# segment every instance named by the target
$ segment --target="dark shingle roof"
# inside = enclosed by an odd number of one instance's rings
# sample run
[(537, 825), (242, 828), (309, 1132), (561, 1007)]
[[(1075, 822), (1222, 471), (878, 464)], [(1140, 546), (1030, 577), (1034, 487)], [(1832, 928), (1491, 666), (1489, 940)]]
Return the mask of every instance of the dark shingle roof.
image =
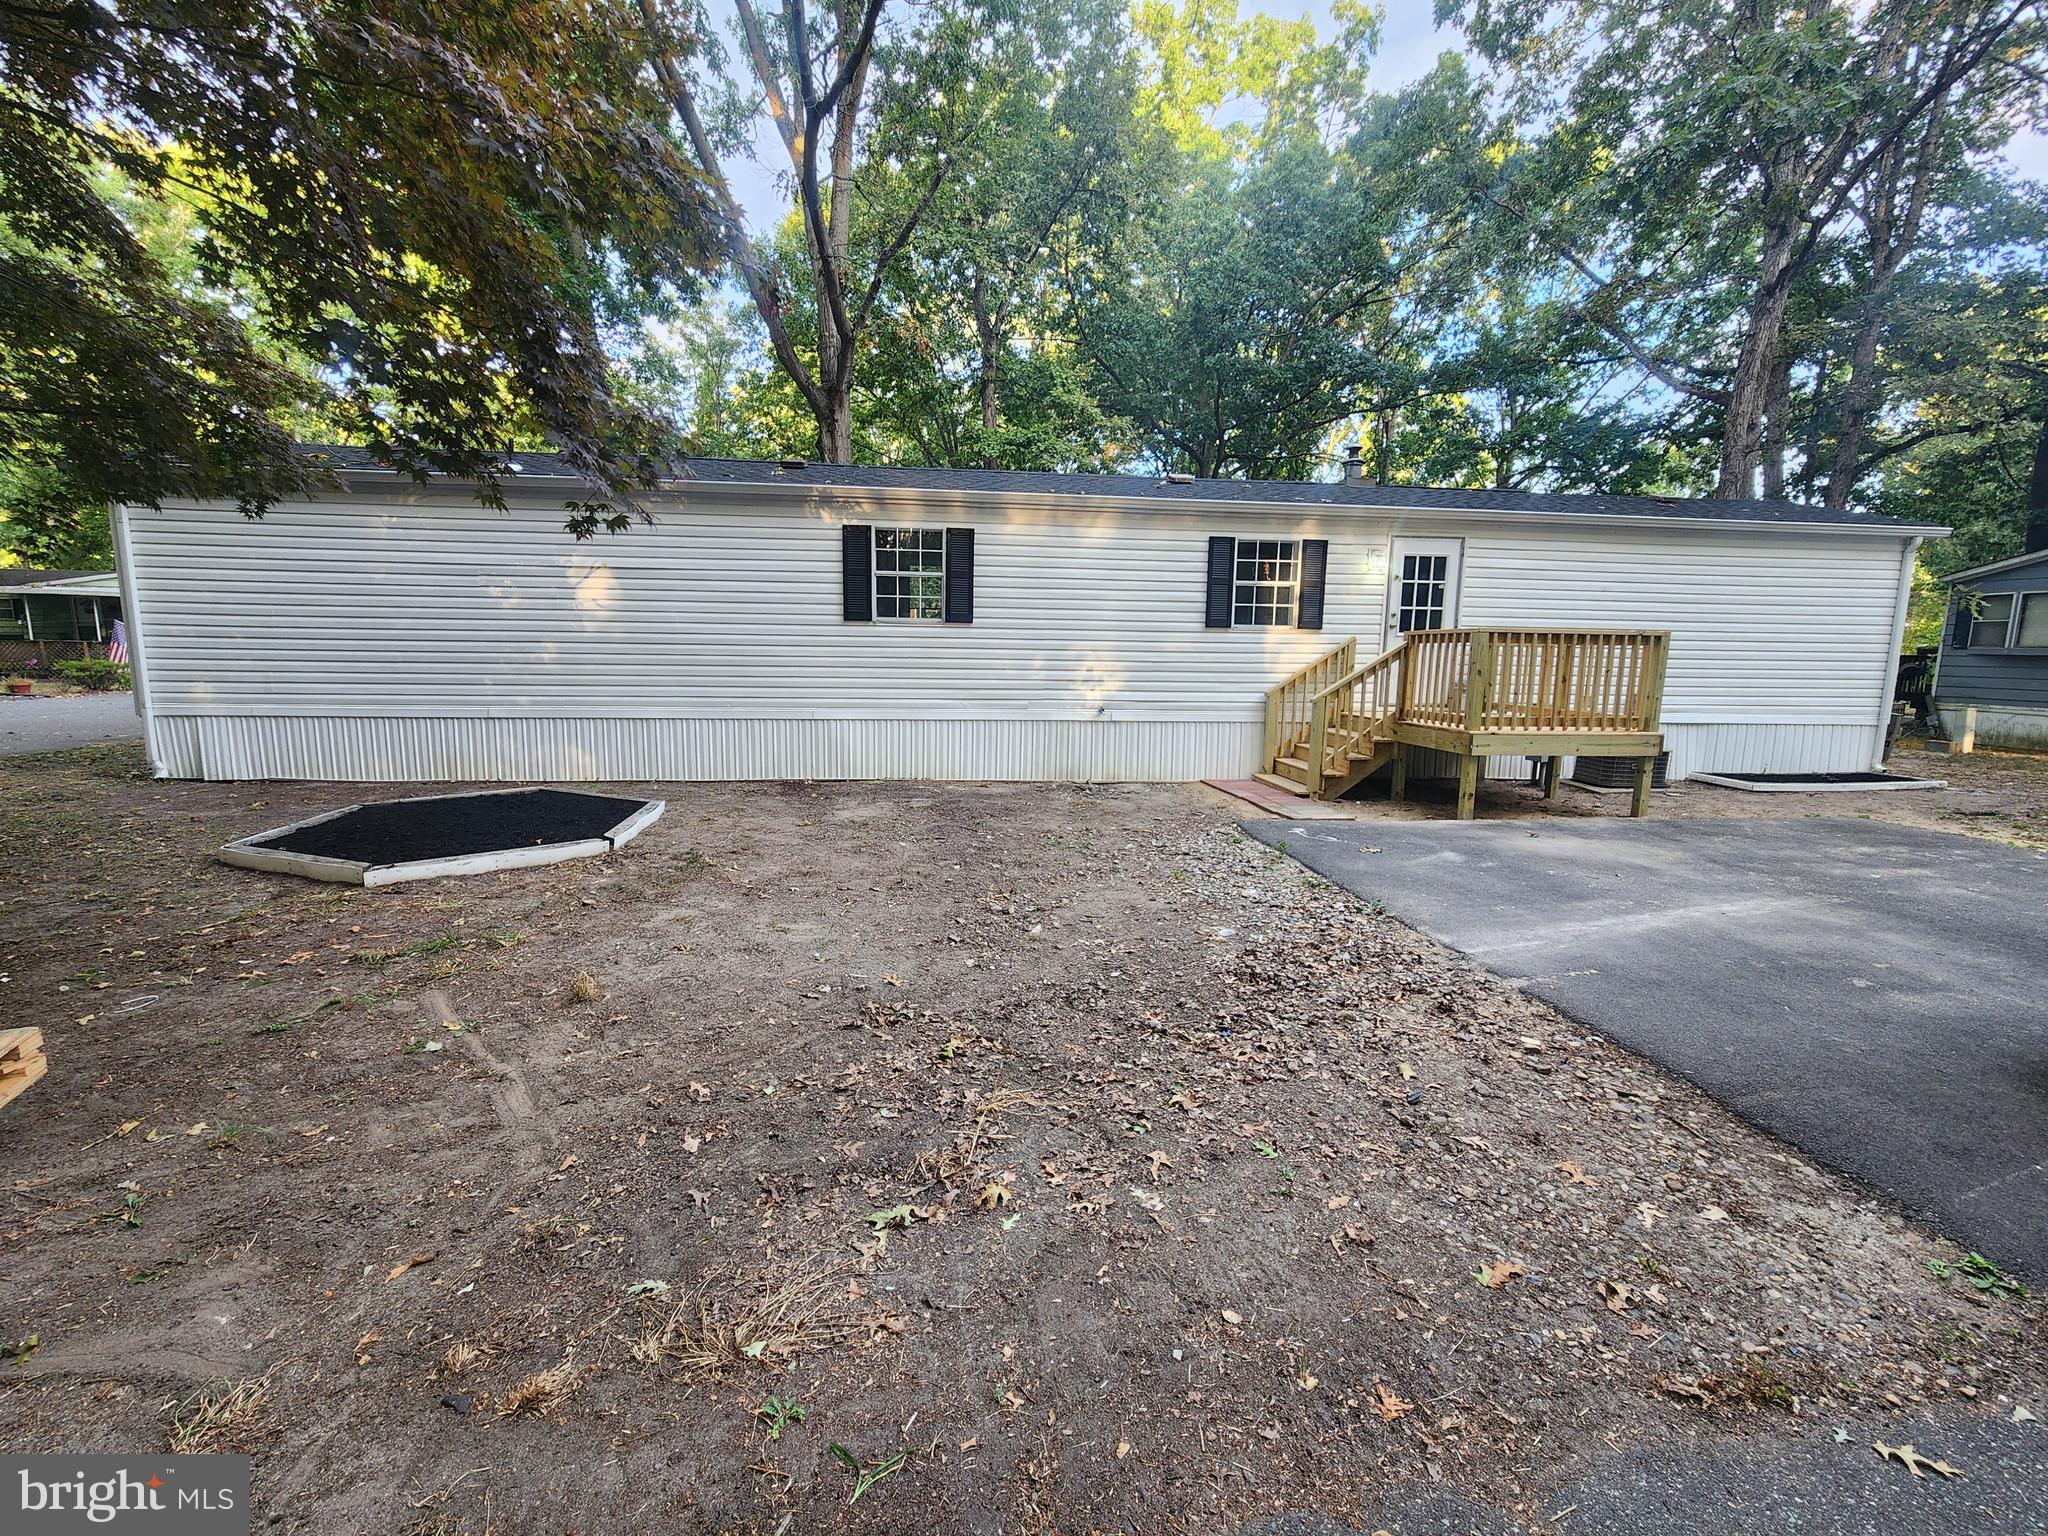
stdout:
[[(675, 478), (678, 483), (788, 486), (818, 489), (865, 489), (1024, 494), (1057, 499), (1133, 499), (1163, 503), (1293, 506), (1424, 511), (1459, 511), (1851, 526), (1901, 532), (1946, 532), (1942, 526), (1785, 501), (1453, 489), (1318, 482), (1206, 479), (1178, 482), (1155, 476), (878, 466), (699, 458), (684, 461)], [(562, 475), (558, 454), (514, 452), (506, 454), (510, 479)], [(366, 449), (334, 447), (307, 449), (343, 471), (380, 469)]]
[(90, 576), (103, 576), (111, 573), (99, 571), (75, 570), (33, 569), (22, 567), (0, 568), (0, 588), (70, 580)]

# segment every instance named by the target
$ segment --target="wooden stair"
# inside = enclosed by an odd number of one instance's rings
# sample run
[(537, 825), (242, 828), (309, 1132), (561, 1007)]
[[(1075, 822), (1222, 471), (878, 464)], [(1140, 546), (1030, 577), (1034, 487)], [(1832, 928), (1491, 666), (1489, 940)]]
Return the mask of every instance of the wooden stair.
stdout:
[(0, 1107), (4, 1107), (47, 1072), (47, 1061), (43, 1052), (41, 1030), (36, 1028), (0, 1029)]
[[(1396, 759), (1395, 742), (1362, 733), (1350, 736), (1327, 751), (1320, 798), (1336, 799)], [(1271, 770), (1253, 774), (1254, 779), (1305, 797), (1310, 794), (1310, 765), (1306, 743), (1291, 743), (1285, 754), (1274, 759)]]

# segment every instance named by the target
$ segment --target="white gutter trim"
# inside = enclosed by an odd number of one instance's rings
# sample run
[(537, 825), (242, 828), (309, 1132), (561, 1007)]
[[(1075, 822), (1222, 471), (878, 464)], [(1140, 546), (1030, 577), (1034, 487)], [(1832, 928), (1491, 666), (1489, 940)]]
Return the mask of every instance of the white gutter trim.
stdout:
[(157, 779), (169, 777), (156, 741), (143, 636), (145, 627), (139, 602), (128, 527), (129, 507), (118, 503), (112, 510), (111, 520), (126, 628), (134, 707), (141, 722), (144, 741)]
[[(1055, 492), (922, 487), (824, 486), (791, 482), (782, 484), (690, 478), (665, 481), (645, 494), (650, 500), (665, 497), (684, 503), (707, 491), (767, 499), (799, 495), (815, 508), (908, 504), (927, 509), (1023, 504), (1043, 507), (1058, 501), (1069, 515), (1085, 509), (1119, 513), (1318, 517), (1499, 522), (1510, 526), (1545, 523), (1642, 528), (1681, 527), (1922, 539), (1948, 535), (1947, 526), (1874, 519), (1867, 522), (1690, 516), (1676, 511), (1668, 515), (1446, 507), (1389, 506), (1374, 503), (1195, 497), (1156, 498), (1084, 493), (1062, 499)], [(579, 476), (508, 475), (500, 488), (509, 495), (522, 489), (583, 488), (588, 483)], [(444, 478), (424, 486), (392, 470), (353, 468), (341, 474), (346, 485), (352, 477), (375, 477), (394, 483), (405, 480), (416, 493), (470, 486), (473, 482)]]
[(1908, 541), (1902, 554), (1900, 579), (1898, 584), (1885, 679), (1880, 697), (1871, 764), (1873, 771), (1882, 771), (1885, 752), (1885, 739), (1892, 711), (1901, 659), (1901, 650), (1921, 539), (1915, 536)]

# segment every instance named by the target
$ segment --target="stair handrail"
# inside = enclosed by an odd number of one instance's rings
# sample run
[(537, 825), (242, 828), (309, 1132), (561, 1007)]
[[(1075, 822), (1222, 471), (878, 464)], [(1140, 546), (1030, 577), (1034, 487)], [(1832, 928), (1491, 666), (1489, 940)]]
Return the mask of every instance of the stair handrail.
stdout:
[(1310, 725), (1310, 700), (1328, 679), (1351, 669), (1355, 660), (1357, 639), (1354, 635), (1304, 665), (1266, 691), (1264, 759), (1268, 770), (1272, 770), (1296, 731), (1305, 731)]
[(1389, 698), (1381, 698), (1381, 707), (1370, 713), (1350, 708), (1351, 697), (1370, 679), (1398, 668), (1405, 656), (1406, 636), (1401, 636), (1389, 649), (1313, 694), (1309, 706), (1309, 737), (1306, 753), (1309, 796), (1319, 797), (1327, 770), (1328, 743), (1333, 732), (1369, 735), (1384, 721), (1399, 714), (1400, 684), (1395, 680)]

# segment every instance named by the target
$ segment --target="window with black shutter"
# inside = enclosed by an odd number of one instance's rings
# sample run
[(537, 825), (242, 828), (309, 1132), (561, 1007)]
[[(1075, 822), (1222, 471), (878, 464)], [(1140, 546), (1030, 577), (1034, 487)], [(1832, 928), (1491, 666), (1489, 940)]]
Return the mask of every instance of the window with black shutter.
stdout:
[(974, 608), (974, 530), (966, 528), (880, 527), (849, 525), (844, 528), (843, 563), (844, 615), (848, 620), (972, 623)]

